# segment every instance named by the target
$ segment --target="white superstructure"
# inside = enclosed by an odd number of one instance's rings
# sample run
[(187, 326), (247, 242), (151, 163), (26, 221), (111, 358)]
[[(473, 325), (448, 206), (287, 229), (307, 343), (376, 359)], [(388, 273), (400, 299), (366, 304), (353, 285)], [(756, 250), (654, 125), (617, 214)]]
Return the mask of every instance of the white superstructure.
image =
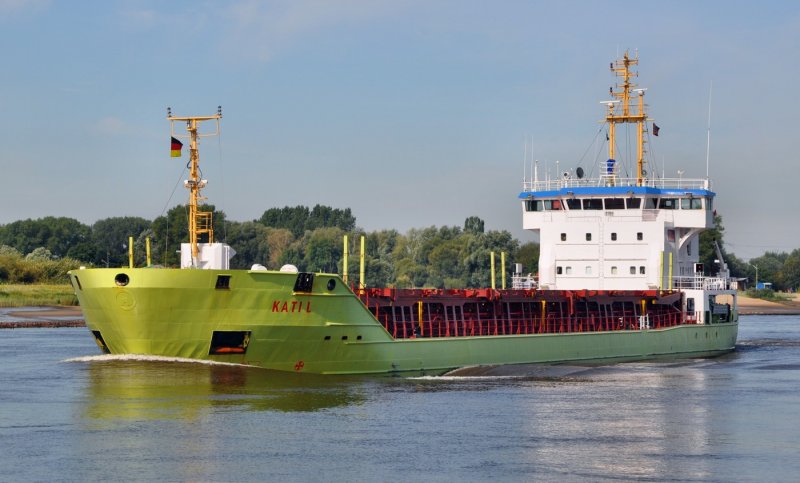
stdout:
[[(538, 285), (540, 289), (561, 290), (629, 291), (681, 291), (684, 296), (684, 308), (688, 316), (703, 324), (713, 314), (735, 309), (735, 288), (726, 272), (717, 277), (706, 277), (717, 267), (704, 267), (699, 263), (700, 233), (714, 226), (714, 194), (708, 179), (655, 179), (646, 175), (644, 153), (647, 114), (644, 109), (644, 89), (634, 89), (630, 79), (636, 75), (628, 69), (639, 61), (626, 55), (621, 60), (611, 64), (611, 69), (624, 81), (610, 94), (618, 100), (604, 102), (609, 109), (606, 117), (609, 159), (601, 165), (599, 176), (585, 178), (583, 169), (564, 173), (560, 179), (541, 181), (536, 178), (524, 181), (520, 196), (523, 209), (523, 228), (538, 233), (540, 242)], [(638, 136), (636, 176), (628, 179), (620, 174), (621, 169), (615, 158), (615, 129), (619, 123), (635, 123)]]

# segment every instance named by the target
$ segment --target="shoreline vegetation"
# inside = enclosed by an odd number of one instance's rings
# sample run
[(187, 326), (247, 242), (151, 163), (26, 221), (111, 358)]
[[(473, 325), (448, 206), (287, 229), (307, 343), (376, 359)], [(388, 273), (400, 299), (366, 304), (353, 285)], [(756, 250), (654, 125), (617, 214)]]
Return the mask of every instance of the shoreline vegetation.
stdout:
[(56, 306), (78, 306), (78, 300), (71, 285), (67, 284), (0, 284), (0, 308), (25, 307)]

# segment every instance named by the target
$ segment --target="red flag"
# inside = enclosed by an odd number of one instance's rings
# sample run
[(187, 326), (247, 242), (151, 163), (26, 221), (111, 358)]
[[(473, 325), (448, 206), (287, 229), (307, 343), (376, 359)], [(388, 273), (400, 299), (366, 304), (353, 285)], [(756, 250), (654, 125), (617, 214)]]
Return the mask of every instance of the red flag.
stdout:
[(180, 157), (183, 144), (177, 139), (175, 137), (171, 137), (171, 157)]
[(654, 136), (658, 136), (660, 128), (654, 123), (653, 124), (653, 132)]

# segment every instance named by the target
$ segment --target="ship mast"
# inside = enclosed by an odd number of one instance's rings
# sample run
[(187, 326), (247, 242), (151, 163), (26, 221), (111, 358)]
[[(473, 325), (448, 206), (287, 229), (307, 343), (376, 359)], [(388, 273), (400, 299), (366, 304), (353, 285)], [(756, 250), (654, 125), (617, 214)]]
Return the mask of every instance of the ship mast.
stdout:
[[(207, 184), (207, 180), (201, 179), (201, 172), (199, 166), (198, 138), (218, 135), (220, 131), (221, 106), (218, 106), (217, 114), (210, 116), (195, 116), (185, 117), (173, 116), (169, 107), (167, 111), (167, 118), (171, 123), (171, 134), (175, 137), (188, 137), (190, 141), (190, 160), (188, 165), (189, 171), (189, 179), (184, 181), (184, 186), (190, 191), (189, 204), (189, 220), (188, 224), (193, 266), (197, 264), (199, 251), (198, 240), (201, 235), (208, 234), (208, 243), (213, 243), (213, 224), (212, 220), (213, 212), (198, 211), (199, 202), (207, 198), (201, 196), (201, 191)], [(202, 121), (216, 120), (216, 131), (212, 133), (199, 133), (199, 127)], [(175, 121), (185, 121), (188, 134), (179, 135), (175, 133)]]
[[(606, 102), (608, 111), (605, 121), (609, 123), (609, 160), (615, 160), (615, 147), (616, 127), (617, 123), (636, 123), (637, 127), (637, 186), (642, 186), (645, 177), (644, 164), (644, 139), (645, 123), (648, 119), (645, 111), (644, 96), (645, 89), (633, 89), (637, 86), (630, 81), (632, 77), (638, 76), (638, 73), (630, 71), (630, 66), (638, 64), (638, 52), (636, 58), (630, 58), (627, 51), (622, 58), (610, 64), (610, 68), (616, 76), (622, 79), (622, 84), (617, 85), (618, 90), (610, 89), (610, 94), (618, 100)], [(618, 104), (621, 108), (621, 113), (615, 112)], [(634, 98), (635, 100), (635, 113), (634, 110)]]

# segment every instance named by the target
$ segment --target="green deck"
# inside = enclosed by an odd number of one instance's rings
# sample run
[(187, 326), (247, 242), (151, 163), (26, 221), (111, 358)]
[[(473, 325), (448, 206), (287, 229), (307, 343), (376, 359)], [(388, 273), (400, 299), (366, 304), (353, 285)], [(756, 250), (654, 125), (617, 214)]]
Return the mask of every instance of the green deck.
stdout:
[[(439, 373), (464, 366), (534, 363), (585, 363), (627, 361), (664, 357), (698, 357), (718, 355), (734, 349), (738, 328), (737, 322), (705, 325), (685, 325), (664, 329), (554, 334), (404, 339), (394, 340), (336, 274), (316, 274), (310, 293), (293, 293), (297, 274), (264, 271), (151, 269), (91, 269), (70, 271), (70, 275), (89, 330), (100, 332), (110, 352), (116, 354), (146, 354), (248, 364), (277, 370), (335, 374), (413, 372)], [(213, 331), (248, 331), (252, 334), (245, 354), (208, 355)], [(216, 288), (218, 275), (230, 275), (230, 288)], [(114, 280), (119, 273), (130, 277), (127, 286), (118, 286)], [(335, 286), (329, 289), (331, 279)]]

